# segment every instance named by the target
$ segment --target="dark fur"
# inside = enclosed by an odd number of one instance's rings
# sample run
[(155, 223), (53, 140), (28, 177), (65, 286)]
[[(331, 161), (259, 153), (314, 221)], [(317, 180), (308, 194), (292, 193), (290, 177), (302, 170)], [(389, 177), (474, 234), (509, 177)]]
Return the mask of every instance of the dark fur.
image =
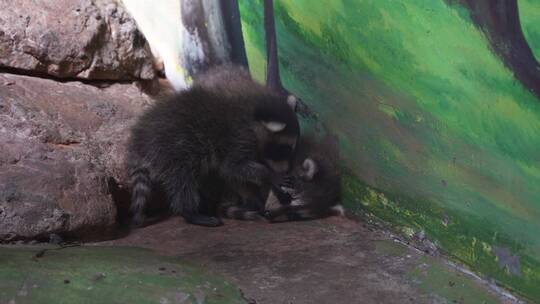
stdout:
[[(303, 220), (308, 219), (321, 218), (326, 216), (342, 214), (341, 199), (341, 175), (338, 164), (339, 154), (337, 142), (329, 136), (322, 140), (318, 140), (311, 136), (303, 136), (298, 143), (292, 175), (295, 183), (288, 190), (292, 196), (293, 200), (291, 204), (281, 204), (271, 189), (266, 188), (261, 191), (267, 193), (265, 207), (265, 217), (271, 221)], [(252, 193), (245, 194), (239, 193), (235, 195), (226, 195), (220, 209), (221, 214), (226, 217), (245, 220), (252, 220), (260, 218), (259, 213), (250, 203)], [(307, 159), (312, 160), (318, 168), (313, 176), (306, 176), (307, 171), (303, 164)]]
[[(210, 176), (216, 176), (230, 187), (234, 188), (249, 185), (261, 186), (272, 183), (275, 174), (264, 165), (264, 160), (273, 157), (264, 154), (271, 145), (281, 144), (283, 140), (296, 143), (299, 132), (298, 122), (295, 114), (285, 99), (273, 94), (269, 90), (253, 81), (246, 72), (238, 68), (229, 66), (215, 69), (195, 81), (192, 88), (176, 95), (170, 99), (158, 102), (142, 115), (133, 128), (129, 142), (127, 162), (133, 190), (131, 211), (135, 225), (144, 222), (144, 213), (153, 184), (158, 183), (165, 192), (172, 212), (181, 215), (190, 223), (208, 226), (216, 226), (221, 224), (219, 218), (203, 215), (199, 211), (200, 193), (205, 191), (205, 180)], [(279, 132), (269, 132), (262, 122), (275, 121), (288, 123), (286, 128)]]

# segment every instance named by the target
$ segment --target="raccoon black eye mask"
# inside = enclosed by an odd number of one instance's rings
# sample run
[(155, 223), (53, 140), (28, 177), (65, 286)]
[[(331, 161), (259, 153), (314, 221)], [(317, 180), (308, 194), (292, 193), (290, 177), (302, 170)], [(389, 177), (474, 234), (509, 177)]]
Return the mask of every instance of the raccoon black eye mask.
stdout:
[(296, 221), (314, 219), (335, 215), (344, 216), (344, 209), (340, 203), (340, 180), (339, 175), (334, 175), (327, 172), (319, 172), (319, 167), (316, 161), (307, 157), (297, 169), (293, 186), (282, 187), (282, 190), (287, 193), (292, 197), (290, 204), (284, 204), (280, 202), (272, 191), (269, 192), (265, 207), (264, 217), (271, 222)]
[(282, 183), (281, 190), (291, 196), (290, 201), (283, 203), (272, 189), (265, 190), (266, 196), (262, 214), (255, 208), (250, 207), (248, 195), (240, 194), (235, 198), (227, 200), (221, 208), (223, 216), (236, 219), (249, 220), (259, 219), (262, 215), (271, 222), (314, 219), (334, 215), (344, 215), (344, 210), (341, 204), (341, 175), (337, 161), (338, 157), (337, 149), (324, 141), (320, 142), (309, 136), (304, 136), (298, 145), (298, 155), (292, 170), (292, 178), (286, 183)]

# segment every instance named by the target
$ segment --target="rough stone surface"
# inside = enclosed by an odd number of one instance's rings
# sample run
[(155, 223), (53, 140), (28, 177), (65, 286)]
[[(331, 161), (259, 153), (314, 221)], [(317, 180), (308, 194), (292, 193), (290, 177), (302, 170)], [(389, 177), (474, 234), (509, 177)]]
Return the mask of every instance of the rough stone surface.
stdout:
[(152, 79), (155, 75), (151, 52), (143, 36), (137, 29), (134, 20), (130, 17), (121, 4), (114, 0), (22, 0), (12, 1), (2, 0), (0, 4), (0, 67), (15, 69), (26, 73), (45, 74), (62, 78), (77, 78), (111, 80)]
[(184, 262), (201, 267), (224, 276), (239, 287), (248, 303), (269, 304), (354, 303), (496, 303), (515, 304), (520, 303), (517, 299), (493, 293), (486, 283), (449, 266), (444, 259), (427, 255), (423, 252), (396, 241), (393, 235), (365, 224), (339, 217), (313, 221), (270, 224), (266, 222), (225, 221), (225, 225), (217, 228), (201, 227), (187, 224), (178, 216), (165, 221), (136, 230), (122, 239), (100, 243), (100, 245), (139, 246), (152, 249), (164, 254), (173, 256)]
[(63, 236), (91, 238), (95, 236), (106, 236), (116, 223), (116, 208), (108, 187), (111, 182), (121, 185), (125, 179), (123, 168), (124, 145), (127, 138), (127, 129), (133, 121), (134, 116), (151, 100), (134, 85), (124, 85), (118, 84), (102, 89), (76, 82), (62, 83), (44, 79), (4, 74), (0, 74), (0, 241), (40, 238), (47, 239), (53, 233)]

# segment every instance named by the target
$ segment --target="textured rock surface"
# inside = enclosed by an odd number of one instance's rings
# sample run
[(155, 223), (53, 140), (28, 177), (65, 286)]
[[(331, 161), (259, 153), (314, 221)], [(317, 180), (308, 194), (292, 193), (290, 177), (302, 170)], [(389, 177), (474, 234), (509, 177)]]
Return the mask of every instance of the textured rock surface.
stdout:
[(52, 233), (68, 236), (91, 238), (95, 236), (104, 236), (116, 223), (116, 208), (107, 186), (113, 179), (121, 184), (125, 179), (122, 168), (125, 142), (128, 128), (134, 116), (151, 100), (134, 85), (115, 85), (102, 89), (76, 82), (62, 83), (31, 77), (0, 74), (0, 241), (36, 238), (46, 238)]
[(113, 0), (99, 0), (95, 1), (85, 0), (20, 0), (16, 1), (0, 1), (0, 67), (7, 67), (29, 73), (43, 73), (62, 78), (78, 78), (111, 80), (150, 79), (155, 76), (152, 56), (146, 41), (137, 29), (135, 23), (120, 4)]
[(223, 276), (241, 289), (248, 303), (266, 304), (287, 303), (301, 304), (322, 303), (360, 303), (364, 304), (399, 303), (497, 303), (514, 304), (521, 303), (509, 295), (504, 297), (492, 291), (488, 284), (449, 266), (442, 258), (427, 255), (423, 252), (395, 241), (395, 236), (365, 224), (338, 217), (334, 217), (321, 220), (270, 224), (266, 222), (226, 221), (224, 226), (213, 229), (187, 224), (178, 216), (165, 221), (136, 230), (124, 238), (101, 243), (102, 245), (139, 246), (152, 249)]

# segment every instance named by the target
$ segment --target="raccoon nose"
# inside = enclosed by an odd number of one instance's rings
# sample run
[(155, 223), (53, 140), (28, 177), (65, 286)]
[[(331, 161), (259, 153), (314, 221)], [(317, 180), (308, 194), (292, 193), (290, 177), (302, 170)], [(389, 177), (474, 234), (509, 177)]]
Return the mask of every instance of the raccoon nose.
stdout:
[(272, 215), (271, 211), (267, 210), (265, 210), (263, 214), (264, 217), (269, 220), (272, 219)]

